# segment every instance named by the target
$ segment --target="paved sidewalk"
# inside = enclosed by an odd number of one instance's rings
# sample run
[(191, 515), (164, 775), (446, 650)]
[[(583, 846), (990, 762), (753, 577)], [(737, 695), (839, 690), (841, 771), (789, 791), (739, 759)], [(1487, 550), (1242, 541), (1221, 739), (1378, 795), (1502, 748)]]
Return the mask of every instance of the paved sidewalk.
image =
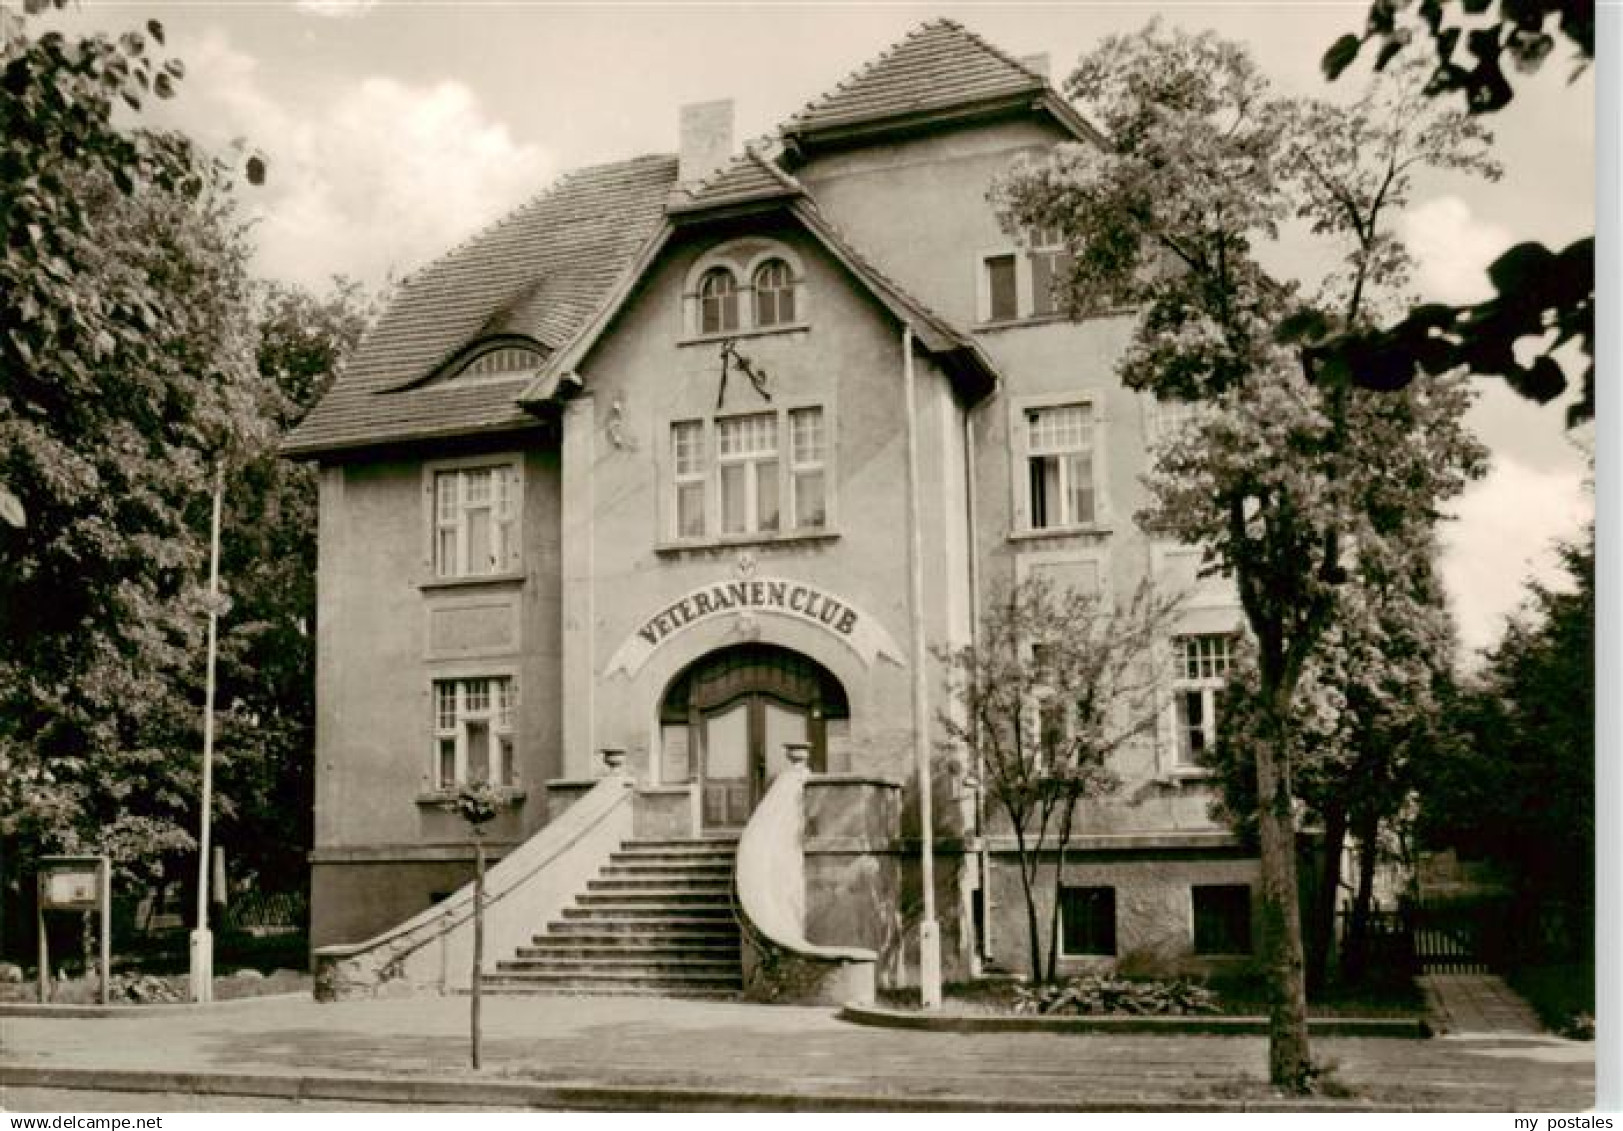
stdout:
[[(0, 1017), (0, 1087), (153, 1087), (159, 1076), (171, 1076), (169, 1092), (209, 1086), (225, 1094), (253, 1079), (283, 1082), (284, 1094), (357, 1098), (469, 1104), (470, 1083), (489, 1090), (489, 1102), (522, 1106), (749, 1108), (996, 1107), (1051, 1109), (1171, 1108), (1193, 1103), (1242, 1105), (1266, 1097), (1266, 1040), (1259, 1037), (1014, 1033), (996, 1034), (924, 1033), (849, 1026), (824, 1009), (629, 998), (504, 997), (485, 1000), (485, 1069), (477, 1075), (467, 1068), (467, 999), (432, 997), (324, 1005), (296, 998), (115, 1019)], [(1593, 1046), (1553, 1039), (1456, 1041), (1351, 1038), (1315, 1040), (1315, 1058), (1335, 1063), (1337, 1080), (1397, 1105), (1505, 1111), (1565, 1111), (1593, 1105)]]
[(1430, 974), (1420, 977), (1419, 982), (1426, 999), (1428, 1017), (1441, 1032), (1457, 1036), (1539, 1036), (1546, 1033), (1534, 1010), (1498, 976), (1489, 974)]

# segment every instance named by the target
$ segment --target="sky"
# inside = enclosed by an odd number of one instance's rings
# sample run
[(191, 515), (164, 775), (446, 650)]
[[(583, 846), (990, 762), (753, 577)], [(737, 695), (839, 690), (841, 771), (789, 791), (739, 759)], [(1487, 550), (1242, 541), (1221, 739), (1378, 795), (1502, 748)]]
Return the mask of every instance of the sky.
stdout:
[[(1340, 33), (1360, 30), (1368, 3), (1079, 3), (932, 5), (877, 2), (805, 4), (674, 4), (417, 3), (377, 0), (165, 4), (81, 2), (67, 20), (72, 26), (122, 30), (155, 17), (164, 23), (168, 51), (187, 65), (180, 95), (157, 111), (158, 119), (222, 150), (239, 139), (269, 158), (268, 185), (243, 191), (263, 276), (321, 289), (337, 274), (375, 285), (411, 272), (530, 197), (565, 170), (645, 153), (675, 151), (678, 106), (718, 98), (735, 99), (739, 139), (763, 134), (926, 19), (948, 15), (1013, 55), (1049, 54), (1057, 81), (1100, 36), (1135, 30), (1151, 19), (1241, 40), (1280, 91), (1342, 100), (1356, 94), (1362, 72), (1327, 86), (1317, 60)], [(1494, 184), (1450, 174), (1421, 179), (1398, 228), (1420, 261), (1415, 290), (1429, 299), (1460, 302), (1487, 297), (1483, 268), (1505, 248), (1531, 238), (1557, 246), (1594, 231), (1594, 90), (1592, 70), (1576, 78), (1563, 42), (1536, 76), (1515, 76), (1516, 100), (1490, 121), (1506, 174)], [(1443, 571), (1467, 656), (1495, 641), (1531, 577), (1557, 581), (1553, 542), (1575, 536), (1592, 513), (1587, 455), (1565, 428), (1562, 406), (1535, 407), (1485, 380), (1470, 421), (1493, 453), (1492, 470), (1457, 503), (1444, 531)]]

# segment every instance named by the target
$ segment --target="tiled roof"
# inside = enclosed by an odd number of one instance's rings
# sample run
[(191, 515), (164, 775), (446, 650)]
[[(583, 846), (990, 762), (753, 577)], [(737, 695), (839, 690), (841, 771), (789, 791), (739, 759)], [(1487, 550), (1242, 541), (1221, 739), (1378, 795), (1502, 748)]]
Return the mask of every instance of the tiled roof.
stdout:
[(660, 155), (585, 169), (568, 175), (538, 197), (409, 278), (333, 389), (284, 441), (284, 453), (308, 455), (449, 434), (519, 427), (535, 420), (516, 403), (522, 382), (449, 382), (417, 387), (455, 353), (485, 333), (522, 333), (554, 351), (571, 340), (660, 223), (676, 175), (676, 158)]
[(850, 76), (834, 90), (809, 104), (783, 125), (783, 133), (792, 135), (892, 118), (1025, 93), (1038, 94), (1047, 89), (1046, 79), (949, 19), (927, 21), (872, 62)]
[(669, 208), (672, 213), (684, 213), (745, 202), (804, 194), (805, 189), (796, 179), (778, 167), (774, 159), (753, 144), (745, 146), (745, 151), (709, 177), (692, 185), (683, 186), (673, 193)]

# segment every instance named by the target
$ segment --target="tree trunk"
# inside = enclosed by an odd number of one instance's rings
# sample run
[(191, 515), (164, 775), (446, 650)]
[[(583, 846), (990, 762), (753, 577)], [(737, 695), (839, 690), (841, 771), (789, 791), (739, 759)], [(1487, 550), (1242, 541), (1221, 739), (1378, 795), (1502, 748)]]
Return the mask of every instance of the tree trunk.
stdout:
[(1313, 1072), (1307, 1030), (1302, 931), (1297, 880), (1295, 827), (1288, 764), (1289, 750), (1284, 717), (1275, 697), (1269, 697), (1269, 718), (1256, 748), (1262, 883), (1262, 939), (1270, 1002), (1269, 1078), (1272, 1085), (1295, 1095), (1310, 1091)]
[(1057, 981), (1057, 958), (1060, 947), (1061, 911), (1061, 895), (1064, 878), (1065, 853), (1071, 835), (1074, 817), (1075, 799), (1071, 798), (1062, 803), (1065, 807), (1057, 839), (1053, 891), (1053, 900), (1050, 919), (1049, 944), (1047, 960), (1047, 980), (1052, 983)]
[(1347, 819), (1345, 805), (1336, 800), (1327, 806), (1324, 813), (1325, 828), (1322, 864), (1318, 890), (1315, 894), (1314, 929), (1309, 937), (1306, 978), (1310, 995), (1322, 995), (1327, 986), (1330, 954), (1334, 948), (1336, 911), (1341, 871), (1341, 861), (1346, 841)]

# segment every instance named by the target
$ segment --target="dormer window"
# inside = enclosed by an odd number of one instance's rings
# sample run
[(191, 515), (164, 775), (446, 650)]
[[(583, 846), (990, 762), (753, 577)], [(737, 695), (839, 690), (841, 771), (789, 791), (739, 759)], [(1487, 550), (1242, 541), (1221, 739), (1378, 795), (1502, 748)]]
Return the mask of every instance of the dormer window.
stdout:
[(533, 378), (548, 359), (545, 348), (513, 334), (471, 344), (427, 378), (402, 385), (401, 389), (450, 383), (463, 384), (480, 384)]
[(762, 328), (789, 324), (795, 322), (795, 285), (792, 273), (787, 263), (780, 259), (770, 259), (756, 269), (753, 279), (755, 325)]
[(700, 333), (713, 334), (737, 329), (739, 321), (738, 297), (736, 280), (732, 272), (726, 268), (718, 267), (706, 272), (701, 280), (699, 289)]

